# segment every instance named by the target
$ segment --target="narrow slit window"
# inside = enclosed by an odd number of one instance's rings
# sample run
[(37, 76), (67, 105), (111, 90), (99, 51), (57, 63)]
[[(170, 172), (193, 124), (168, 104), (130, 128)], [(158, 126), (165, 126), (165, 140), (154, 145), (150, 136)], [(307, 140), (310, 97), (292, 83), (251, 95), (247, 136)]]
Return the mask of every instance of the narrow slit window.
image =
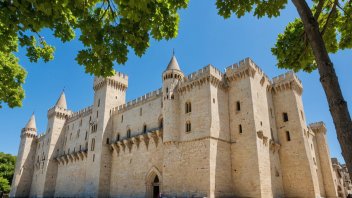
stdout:
[(116, 138), (118, 142), (120, 139), (120, 134), (117, 134), (117, 138)]
[(109, 144), (109, 138), (106, 139), (106, 144)]
[(236, 110), (239, 111), (241, 110), (241, 105), (239, 101), (237, 101), (236, 104)]
[(243, 130), (242, 129), (242, 125), (240, 123), (239, 128), (239, 133), (242, 134)]
[(127, 138), (130, 138), (131, 136), (131, 130), (129, 128), (127, 131)]
[(286, 137), (287, 141), (291, 141), (290, 132), (288, 131), (286, 131)]
[(143, 125), (143, 133), (147, 133), (147, 126), (145, 125)]
[(286, 122), (288, 121), (288, 115), (285, 111), (283, 114), (283, 121)]

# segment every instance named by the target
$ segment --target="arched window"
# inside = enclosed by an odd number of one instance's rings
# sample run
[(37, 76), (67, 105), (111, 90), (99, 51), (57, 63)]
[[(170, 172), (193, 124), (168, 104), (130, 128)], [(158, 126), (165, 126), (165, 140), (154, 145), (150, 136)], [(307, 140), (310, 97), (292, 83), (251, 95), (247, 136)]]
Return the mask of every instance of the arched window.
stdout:
[(147, 133), (147, 127), (144, 123), (143, 128), (143, 133)]
[(190, 113), (192, 110), (191, 106), (191, 102), (186, 102), (185, 105), (185, 113)]
[(91, 142), (91, 151), (94, 151), (95, 147), (95, 138), (93, 138)]
[(127, 131), (127, 138), (130, 138), (131, 136), (131, 130), (129, 128)]
[(186, 132), (190, 132), (191, 130), (191, 122), (189, 121), (187, 121), (186, 124), (185, 128), (186, 126)]

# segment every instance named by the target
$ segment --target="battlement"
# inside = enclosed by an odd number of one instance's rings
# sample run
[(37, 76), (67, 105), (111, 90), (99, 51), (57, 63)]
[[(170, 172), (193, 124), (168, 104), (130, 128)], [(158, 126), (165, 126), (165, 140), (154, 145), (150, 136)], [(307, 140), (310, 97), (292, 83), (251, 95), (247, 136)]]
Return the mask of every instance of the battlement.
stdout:
[(75, 120), (81, 117), (83, 117), (88, 114), (91, 114), (93, 107), (94, 106), (91, 106), (87, 107), (76, 112), (73, 112), (70, 116), (69, 114), (68, 119), (67, 121), (70, 122)]
[(48, 118), (53, 116), (54, 115), (55, 115), (61, 118), (66, 118), (73, 113), (72, 112), (72, 111), (61, 107), (55, 106), (51, 108), (48, 111), (47, 116)]
[(249, 69), (252, 71), (255, 71), (262, 75), (270, 82), (270, 79), (263, 71), (253, 60), (248, 57), (244, 59), (227, 67), (226, 67), (225, 71), (227, 76), (233, 76), (234, 74), (238, 74), (245, 71)]
[(311, 128), (314, 133), (322, 132), (326, 133), (326, 127), (324, 123), (325, 122), (319, 121), (321, 122), (316, 122), (309, 124), (309, 128)]
[(113, 76), (107, 77), (101, 77), (95, 76), (94, 80), (93, 89), (96, 90), (100, 88), (102, 86), (107, 83), (109, 85), (117, 87), (115, 88), (126, 89), (128, 86), (128, 77), (127, 75), (120, 72), (115, 71), (115, 73)]
[(302, 86), (302, 84), (301, 80), (297, 77), (293, 71), (290, 71), (286, 73), (273, 78), (273, 83), (283, 83), (289, 81), (295, 80), (298, 84)]
[(201, 78), (207, 76), (211, 75), (219, 79), (220, 80), (222, 80), (224, 74), (218, 69), (210, 64), (197, 71), (190, 74), (186, 77), (186, 81), (193, 81), (193, 80)]
[(160, 87), (160, 89), (147, 93), (146, 94), (128, 102), (126, 104), (120, 105), (111, 109), (111, 114), (117, 114), (118, 112), (126, 110), (138, 105), (162, 95), (162, 90)]

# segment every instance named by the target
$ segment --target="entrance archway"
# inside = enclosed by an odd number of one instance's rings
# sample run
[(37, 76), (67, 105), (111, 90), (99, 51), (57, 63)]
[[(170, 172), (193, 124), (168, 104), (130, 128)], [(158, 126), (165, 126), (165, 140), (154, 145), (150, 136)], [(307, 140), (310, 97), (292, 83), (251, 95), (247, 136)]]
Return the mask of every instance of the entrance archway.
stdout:
[(159, 198), (162, 191), (162, 179), (160, 171), (155, 167), (152, 167), (146, 176), (146, 197), (149, 198)]

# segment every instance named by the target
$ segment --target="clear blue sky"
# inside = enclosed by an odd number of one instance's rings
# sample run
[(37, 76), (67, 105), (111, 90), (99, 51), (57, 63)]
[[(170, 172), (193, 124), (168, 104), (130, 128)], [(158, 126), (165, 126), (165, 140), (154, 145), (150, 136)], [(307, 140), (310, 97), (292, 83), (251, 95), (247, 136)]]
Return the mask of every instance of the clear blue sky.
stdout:
[[(276, 60), (270, 51), (276, 40), (278, 34), (283, 31), (287, 23), (297, 17), (297, 12), (290, 3), (278, 19), (257, 19), (249, 15), (240, 19), (234, 17), (226, 20), (218, 16), (214, 1), (191, 0), (187, 9), (180, 11), (180, 23), (178, 37), (172, 40), (156, 42), (152, 41), (149, 48), (144, 56), (139, 59), (131, 50), (127, 63), (123, 65), (115, 65), (115, 69), (129, 75), (129, 87), (127, 91), (127, 101), (161, 87), (161, 74), (169, 62), (174, 47), (181, 68), (186, 75), (201, 68), (207, 64), (211, 64), (222, 70), (227, 66), (248, 57), (252, 58), (265, 72), (270, 77), (274, 77), (286, 71), (276, 68)], [(85, 74), (83, 67), (78, 65), (74, 59), (78, 51), (82, 46), (78, 40), (63, 44), (58, 40), (53, 38), (49, 32), (44, 32), (45, 39), (56, 46), (55, 60), (48, 63), (30, 63), (25, 56), (25, 50), (21, 49), (19, 55), (21, 64), (27, 69), (28, 75), (25, 85), (26, 97), (21, 108), (10, 109), (6, 106), (0, 110), (0, 151), (17, 155), (20, 138), (20, 131), (25, 125), (34, 110), (39, 133), (45, 131), (47, 122), (47, 110), (54, 105), (64, 86), (69, 109), (76, 111), (90, 105), (93, 101), (92, 76)], [(301, 72), (297, 74), (304, 84), (303, 99), (307, 122), (325, 121), (328, 130), (327, 134), (331, 155), (343, 160), (326, 100), (317, 71), (310, 74)], [(350, 113), (352, 104), (351, 77), (352, 71), (351, 50), (346, 50), (331, 56), (337, 73), (344, 96), (349, 105)]]

